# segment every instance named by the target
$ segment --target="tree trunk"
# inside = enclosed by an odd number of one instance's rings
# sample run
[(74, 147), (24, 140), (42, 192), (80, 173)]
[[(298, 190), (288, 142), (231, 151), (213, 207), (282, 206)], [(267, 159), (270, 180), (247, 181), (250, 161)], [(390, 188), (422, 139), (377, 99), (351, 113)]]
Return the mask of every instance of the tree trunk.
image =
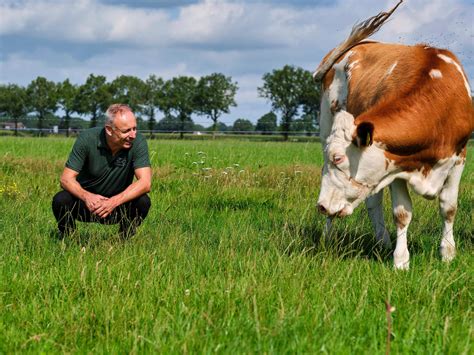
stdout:
[(217, 117), (211, 117), (212, 121), (213, 119), (212, 137), (214, 139), (216, 138), (217, 124)]
[(41, 137), (43, 134), (42, 135), (43, 123), (43, 113), (41, 112), (39, 112), (38, 119), (38, 127), (39, 133), (37, 134)]
[(149, 114), (149, 118), (148, 127), (150, 131), (150, 139), (153, 139), (154, 123), (155, 123), (154, 112), (153, 108), (151, 108)]
[(289, 132), (290, 126), (290, 120), (286, 117), (284, 115), (281, 127), (283, 132), (282, 132), (284, 139), (284, 141), (288, 141)]
[(93, 113), (93, 115), (91, 119), (90, 127), (92, 128), (97, 126), (97, 114), (95, 110)]
[(70, 112), (66, 111), (66, 120), (65, 124), (66, 130), (66, 137), (69, 137), (69, 132), (70, 122), (70, 118), (69, 113)]

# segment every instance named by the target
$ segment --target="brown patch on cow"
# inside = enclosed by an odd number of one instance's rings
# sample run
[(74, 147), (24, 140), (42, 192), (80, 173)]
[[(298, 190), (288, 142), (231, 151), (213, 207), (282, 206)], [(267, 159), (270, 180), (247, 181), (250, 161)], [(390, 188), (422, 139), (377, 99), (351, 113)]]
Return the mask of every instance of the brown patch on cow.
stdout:
[(388, 168), (390, 165), (390, 160), (389, 159), (385, 159), (385, 170), (388, 170)]
[(334, 100), (331, 102), (331, 106), (330, 109), (332, 114), (335, 115), (335, 113), (341, 109), (340, 104), (339, 106), (339, 102), (338, 100)]
[(408, 212), (404, 209), (403, 208), (399, 208), (394, 212), (394, 216), (395, 222), (398, 228), (401, 229), (405, 228), (409, 223), (410, 221), (410, 216)]
[(457, 208), (455, 207), (451, 207), (450, 209), (446, 211), (445, 218), (448, 223), (453, 223), (454, 221), (455, 216), (457, 211)]
[[(467, 94), (463, 77), (455, 66), (439, 58), (437, 54), (443, 54), (460, 63), (450, 51), (433, 48), (426, 49), (422, 46), (408, 46), (393, 44), (365, 43), (351, 49), (352, 53), (348, 64), (357, 60), (364, 65), (362, 70), (358, 65), (352, 68), (348, 91), (347, 110), (356, 117), (355, 121), (356, 125), (366, 122), (374, 124), (373, 140), (383, 143), (387, 147), (384, 155), (398, 167), (405, 171), (422, 171), (426, 176), (440, 159), (448, 158), (456, 154), (465, 154), (466, 142), (474, 128), (474, 111), (471, 100)], [(443, 72), (443, 80), (432, 81), (429, 72), (434, 68)], [(389, 68), (397, 61), (397, 70), (387, 75)]]
[(332, 68), (325, 76), (323, 82), (323, 88), (324, 90), (328, 90), (328, 89), (332, 83), (334, 78), (335, 72), (334, 68), (333, 70)]

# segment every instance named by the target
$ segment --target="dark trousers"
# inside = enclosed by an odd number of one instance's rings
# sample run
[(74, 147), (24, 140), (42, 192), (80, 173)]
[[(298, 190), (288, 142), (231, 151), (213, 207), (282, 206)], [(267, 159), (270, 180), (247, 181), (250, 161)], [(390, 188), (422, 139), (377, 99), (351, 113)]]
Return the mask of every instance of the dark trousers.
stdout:
[(52, 206), (53, 212), (58, 224), (58, 229), (61, 236), (67, 235), (74, 231), (76, 226), (75, 224), (76, 220), (83, 222), (95, 222), (103, 224), (120, 224), (120, 231), (123, 236), (130, 236), (136, 233), (136, 229), (147, 215), (151, 205), (150, 199), (147, 194), (142, 195), (137, 198), (119, 206), (107, 217), (101, 218), (91, 213), (88, 209), (83, 201), (77, 198), (67, 191), (64, 190), (59, 192), (53, 197)]

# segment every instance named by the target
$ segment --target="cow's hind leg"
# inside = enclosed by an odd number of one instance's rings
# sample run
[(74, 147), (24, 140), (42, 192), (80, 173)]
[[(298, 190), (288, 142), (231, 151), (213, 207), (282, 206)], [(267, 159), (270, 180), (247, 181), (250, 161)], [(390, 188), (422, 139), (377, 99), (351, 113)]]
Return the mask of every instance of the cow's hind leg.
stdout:
[(440, 246), (440, 253), (443, 261), (450, 261), (454, 258), (456, 253), (453, 232), (454, 219), (456, 214), (459, 185), (464, 165), (465, 164), (459, 164), (454, 166), (447, 179), (439, 195), (440, 212), (443, 222), (443, 233)]
[(365, 201), (369, 217), (372, 223), (375, 232), (377, 243), (382, 245), (385, 249), (390, 250), (392, 247), (391, 243), (390, 236), (385, 226), (383, 211), (383, 189), (376, 194), (366, 199)]
[(412, 216), (412, 206), (411, 199), (408, 192), (406, 181), (397, 179), (390, 185), (391, 196), (392, 200), (393, 214), (396, 225), (397, 233), (397, 238), (396, 247), (393, 255), (394, 261), (394, 267), (397, 269), (409, 269), (409, 253), (407, 243), (407, 232)]

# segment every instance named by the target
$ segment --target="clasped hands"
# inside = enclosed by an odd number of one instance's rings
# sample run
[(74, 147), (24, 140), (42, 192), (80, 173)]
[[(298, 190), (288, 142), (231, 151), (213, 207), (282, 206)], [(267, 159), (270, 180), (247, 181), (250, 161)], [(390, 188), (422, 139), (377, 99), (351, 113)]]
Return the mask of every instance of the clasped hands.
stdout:
[(94, 214), (101, 218), (105, 218), (110, 215), (113, 211), (118, 205), (113, 197), (109, 198), (105, 197), (101, 195), (90, 193), (84, 201), (89, 211)]

